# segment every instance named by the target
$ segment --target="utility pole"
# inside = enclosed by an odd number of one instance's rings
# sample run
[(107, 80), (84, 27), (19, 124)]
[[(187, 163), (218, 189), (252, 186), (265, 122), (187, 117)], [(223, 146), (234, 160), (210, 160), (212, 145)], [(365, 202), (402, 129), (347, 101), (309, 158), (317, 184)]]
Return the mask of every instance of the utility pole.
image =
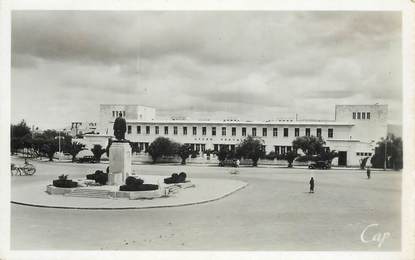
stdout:
[(387, 164), (387, 149), (388, 137), (387, 135), (385, 141), (385, 145), (384, 160), (384, 170), (386, 170)]
[(61, 142), (60, 129), (58, 132), (58, 140), (59, 148), (58, 149), (60, 154), (61, 148)]

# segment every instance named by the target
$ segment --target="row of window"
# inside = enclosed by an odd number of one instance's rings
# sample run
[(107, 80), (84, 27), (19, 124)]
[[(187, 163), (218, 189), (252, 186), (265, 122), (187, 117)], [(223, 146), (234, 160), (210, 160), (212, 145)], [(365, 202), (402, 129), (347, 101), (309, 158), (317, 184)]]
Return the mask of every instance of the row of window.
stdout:
[(352, 115), (353, 119), (360, 119), (365, 120), (365, 119), (369, 120), (370, 118), (370, 112), (353, 112)]
[[(333, 128), (328, 128), (327, 137), (332, 139), (334, 135)], [(221, 136), (227, 136), (227, 127), (221, 127)], [(289, 128), (283, 128), (283, 137), (289, 137)], [(212, 137), (217, 135), (217, 127), (211, 127), (211, 133)], [(247, 128), (242, 126), (241, 131), (241, 136), (247, 136)], [(237, 136), (237, 131), (236, 127), (231, 127), (231, 136)], [(322, 129), (317, 127), (316, 132), (316, 136), (321, 138), (322, 134)], [(262, 128), (262, 136), (264, 137), (268, 136), (268, 128)], [(294, 136), (296, 137), (300, 136), (300, 128), (294, 128)], [(188, 127), (184, 126), (182, 129), (182, 135), (188, 135)], [(274, 137), (278, 136), (278, 128), (272, 128), (272, 134)], [(311, 129), (306, 127), (304, 133), (307, 137), (311, 135)], [(160, 129), (159, 125), (154, 127), (154, 132), (156, 135), (160, 134)], [(251, 128), (251, 136), (257, 136), (257, 128)], [(178, 135), (178, 127), (173, 125), (173, 135)], [(141, 135), (142, 131), (141, 126), (136, 126), (136, 133)], [(145, 126), (145, 134), (151, 134), (150, 126)], [(197, 135), (197, 127), (191, 127), (192, 135)], [(167, 135), (169, 134), (169, 127), (164, 125), (164, 134)], [(205, 136), (207, 135), (207, 127), (202, 127), (202, 135)], [(132, 126), (128, 125), (127, 129), (127, 133), (130, 134), (132, 133)]]
[(279, 155), (281, 154), (285, 154), (292, 151), (293, 150), (292, 146), (274, 146), (274, 148), (275, 154)]
[(356, 155), (359, 156), (370, 156), (373, 154), (369, 152), (357, 152)]
[(125, 117), (125, 111), (112, 111), (112, 116), (115, 117), (119, 117), (120, 115), (124, 117)]

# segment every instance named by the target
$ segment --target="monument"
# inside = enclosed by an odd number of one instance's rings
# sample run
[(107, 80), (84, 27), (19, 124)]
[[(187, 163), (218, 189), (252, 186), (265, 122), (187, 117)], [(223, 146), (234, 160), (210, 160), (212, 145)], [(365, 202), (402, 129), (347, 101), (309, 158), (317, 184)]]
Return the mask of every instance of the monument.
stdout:
[(131, 147), (128, 140), (125, 139), (126, 127), (126, 122), (121, 114), (115, 119), (113, 128), (115, 139), (112, 143), (109, 149), (109, 166), (108, 185), (122, 185), (125, 183), (125, 179), (131, 174), (131, 156), (132, 154)]

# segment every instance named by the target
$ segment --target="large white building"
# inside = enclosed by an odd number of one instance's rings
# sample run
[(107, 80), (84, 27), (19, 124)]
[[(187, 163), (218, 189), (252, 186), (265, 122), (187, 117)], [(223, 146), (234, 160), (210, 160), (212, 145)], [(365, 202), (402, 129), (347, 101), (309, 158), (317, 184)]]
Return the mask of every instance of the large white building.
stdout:
[(207, 120), (192, 120), (184, 118), (173, 118), (169, 120), (160, 120), (156, 118), (156, 112), (154, 108), (135, 105), (110, 105), (100, 105), (100, 120), (97, 131), (100, 135), (88, 135), (84, 137), (90, 142), (105, 145), (108, 138), (113, 135), (113, 122), (120, 113), (126, 119), (127, 125), (126, 139), (136, 143), (143, 151), (159, 136), (167, 137), (176, 142), (191, 144), (195, 150), (204, 151), (208, 149), (217, 150), (224, 145), (228, 145), (230, 149), (234, 149), (245, 137), (249, 135), (258, 137), (262, 139), (267, 153), (274, 151), (278, 154), (282, 154), (292, 150), (292, 142), (296, 137), (308, 135), (321, 136), (326, 142), (326, 146), (332, 150), (339, 151), (338, 166), (353, 166), (358, 165), (361, 158), (372, 155), (377, 142), (387, 135), (387, 120), (388, 110), (387, 105), (336, 105), (335, 110), (334, 120), (318, 121), (312, 121), (289, 119), (270, 121), (250, 121), (228, 120), (219, 121)]

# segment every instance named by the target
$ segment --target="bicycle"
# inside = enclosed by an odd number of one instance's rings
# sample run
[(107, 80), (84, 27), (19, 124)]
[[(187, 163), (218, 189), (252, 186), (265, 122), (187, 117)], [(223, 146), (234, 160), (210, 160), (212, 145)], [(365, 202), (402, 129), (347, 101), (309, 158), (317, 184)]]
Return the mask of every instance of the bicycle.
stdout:
[(11, 173), (12, 177), (13, 175), (18, 176), (16, 175), (23, 176), (21, 175), (32, 176), (36, 172), (36, 168), (31, 164), (27, 162), (24, 162), (26, 163), (22, 166), (16, 166), (16, 165), (12, 163), (11, 166)]

